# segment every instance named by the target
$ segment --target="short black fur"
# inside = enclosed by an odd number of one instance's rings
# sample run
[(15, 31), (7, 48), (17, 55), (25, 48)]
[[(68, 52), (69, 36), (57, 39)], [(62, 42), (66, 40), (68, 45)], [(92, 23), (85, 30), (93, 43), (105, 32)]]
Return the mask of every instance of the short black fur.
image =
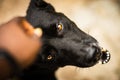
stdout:
[[(42, 28), (43, 32), (43, 38), (42, 36), (43, 46), (41, 51), (40, 51), (37, 59), (32, 66), (27, 69), (22, 73), (20, 77), (24, 80), (56, 80), (54, 76), (54, 74), (55, 70), (59, 68), (67, 65), (71, 65), (80, 67), (84, 68), (86, 67), (90, 67), (96, 64), (100, 58), (101, 53), (100, 52), (100, 48), (98, 45), (98, 43), (94, 38), (80, 30), (73, 21), (72, 21), (68, 18), (62, 13), (59, 13), (55, 11), (54, 7), (50, 4), (42, 0), (31, 0), (30, 4), (28, 8), (26, 18), (34, 27), (38, 27)], [(63, 28), (61, 31), (58, 31), (58, 25), (61, 24)], [(50, 54), (52, 57), (53, 58), (49, 60), (48, 57)]]

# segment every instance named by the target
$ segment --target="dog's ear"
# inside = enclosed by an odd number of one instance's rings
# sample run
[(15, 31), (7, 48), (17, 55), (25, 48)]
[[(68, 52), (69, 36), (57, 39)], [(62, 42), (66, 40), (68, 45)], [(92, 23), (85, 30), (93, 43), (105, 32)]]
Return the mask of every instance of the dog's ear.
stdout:
[(44, 10), (48, 11), (52, 11), (55, 12), (55, 10), (53, 6), (49, 3), (48, 3), (43, 0), (31, 0), (30, 4), (28, 8), (28, 10), (35, 9)]
[[(39, 22), (41, 17), (43, 19), (45, 19), (40, 21), (47, 21), (45, 20), (47, 16), (47, 14), (46, 14), (47, 12), (49, 16), (49, 13), (54, 13), (55, 11), (54, 7), (50, 4), (46, 2), (43, 0), (31, 0), (29, 6), (27, 10), (26, 17), (27, 21), (29, 22), (34, 26), (38, 25), (39, 24), (41, 23)], [(45, 24), (44, 23), (44, 25), (45, 25)]]

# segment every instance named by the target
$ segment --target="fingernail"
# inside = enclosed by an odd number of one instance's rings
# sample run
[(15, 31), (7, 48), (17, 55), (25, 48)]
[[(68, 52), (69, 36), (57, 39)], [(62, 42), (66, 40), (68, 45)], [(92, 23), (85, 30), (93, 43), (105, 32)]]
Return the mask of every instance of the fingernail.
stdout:
[(39, 37), (43, 36), (42, 35), (42, 29), (40, 28), (35, 28), (34, 30), (34, 34), (38, 36)]

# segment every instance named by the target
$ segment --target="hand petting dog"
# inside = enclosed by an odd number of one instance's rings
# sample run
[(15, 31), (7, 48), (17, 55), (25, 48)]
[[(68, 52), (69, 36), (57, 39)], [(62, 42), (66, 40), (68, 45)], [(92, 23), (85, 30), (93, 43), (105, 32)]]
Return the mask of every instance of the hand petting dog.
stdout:
[(11, 74), (13, 74), (17, 75), (15, 74), (17, 73), (21, 70), (27, 67), (31, 64), (32, 64), (36, 57), (38, 52), (39, 49), (40, 51), (41, 43), (40, 38), (42, 35), (42, 30), (39, 28), (35, 29), (25, 20), (26, 19), (22, 17), (18, 17), (16, 18), (15, 18), (11, 20), (7, 23), (4, 24), (0, 26), (0, 80), (4, 80), (4, 79), (9, 77), (13, 75)]

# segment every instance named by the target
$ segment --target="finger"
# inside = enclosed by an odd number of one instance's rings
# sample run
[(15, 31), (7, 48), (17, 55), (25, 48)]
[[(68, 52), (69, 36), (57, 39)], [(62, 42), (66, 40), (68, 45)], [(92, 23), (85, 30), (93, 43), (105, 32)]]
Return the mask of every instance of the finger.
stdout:
[(22, 26), (21, 26), (25, 33), (29, 36), (33, 36), (34, 32), (34, 28), (24, 19), (22, 19), (21, 22)]
[(34, 34), (39, 37), (43, 36), (42, 35), (42, 29), (40, 28), (35, 28), (34, 30)]
[(41, 37), (42, 35), (42, 29), (40, 28), (36, 28), (34, 29), (32, 25), (30, 25), (24, 18), (22, 21), (23, 26), (22, 26), (26, 34), (30, 36), (36, 35), (37, 37)]

